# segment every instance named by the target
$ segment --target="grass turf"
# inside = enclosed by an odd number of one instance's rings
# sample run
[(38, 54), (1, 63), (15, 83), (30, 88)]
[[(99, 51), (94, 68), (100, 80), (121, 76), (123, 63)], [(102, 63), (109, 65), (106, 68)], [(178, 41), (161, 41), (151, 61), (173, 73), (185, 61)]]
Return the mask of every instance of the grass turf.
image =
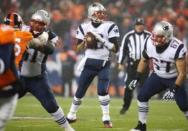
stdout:
[[(128, 131), (132, 128), (136, 126), (137, 122), (137, 105), (135, 99), (131, 106), (129, 111), (124, 115), (119, 115), (119, 111), (122, 103), (122, 99), (114, 98), (111, 99), (110, 110), (111, 117), (113, 124), (113, 128), (109, 129), (104, 129), (101, 119), (101, 111), (99, 103), (97, 97), (91, 98), (86, 97), (83, 102), (77, 114), (78, 120), (77, 122), (71, 125), (78, 131)], [(53, 121), (48, 113), (43, 109), (38, 101), (32, 96), (26, 96), (18, 101), (17, 108), (13, 119), (9, 121), (6, 127), (6, 131), (62, 131), (62, 129)], [(150, 110), (148, 118), (148, 123), (147, 125), (148, 131), (188, 131), (188, 121), (185, 119), (183, 114), (179, 110), (175, 103), (176, 102), (167, 102), (156, 100), (150, 100)], [(66, 114), (68, 113), (71, 103), (72, 99), (70, 98), (56, 97), (58, 102), (61, 106)]]

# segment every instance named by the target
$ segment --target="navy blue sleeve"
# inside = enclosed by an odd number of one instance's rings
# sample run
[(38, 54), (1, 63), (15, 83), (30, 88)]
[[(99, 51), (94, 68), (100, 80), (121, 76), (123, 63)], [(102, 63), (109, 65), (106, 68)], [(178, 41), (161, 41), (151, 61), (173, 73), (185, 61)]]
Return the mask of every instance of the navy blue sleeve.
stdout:
[(58, 36), (53, 32), (52, 31), (48, 31), (49, 36), (48, 39), (49, 41)]

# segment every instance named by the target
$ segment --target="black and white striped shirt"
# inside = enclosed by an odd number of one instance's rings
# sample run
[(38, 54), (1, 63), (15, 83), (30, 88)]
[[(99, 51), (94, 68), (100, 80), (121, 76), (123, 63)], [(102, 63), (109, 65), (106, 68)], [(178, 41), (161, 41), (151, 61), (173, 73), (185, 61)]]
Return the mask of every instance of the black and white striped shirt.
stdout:
[(134, 61), (139, 60), (140, 60), (142, 56), (142, 52), (144, 48), (144, 42), (147, 37), (150, 36), (150, 32), (149, 32), (145, 30), (143, 32), (139, 33), (138, 33), (134, 30), (132, 30), (130, 31), (124, 35), (123, 39), (122, 40), (119, 54), (118, 63), (121, 63), (122, 64), (124, 60), (125, 56)]

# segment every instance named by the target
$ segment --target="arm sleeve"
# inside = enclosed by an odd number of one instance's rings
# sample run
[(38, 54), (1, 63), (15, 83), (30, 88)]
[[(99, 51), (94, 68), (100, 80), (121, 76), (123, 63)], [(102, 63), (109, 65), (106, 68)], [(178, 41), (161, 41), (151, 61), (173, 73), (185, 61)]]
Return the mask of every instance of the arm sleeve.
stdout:
[(118, 62), (118, 63), (122, 64), (125, 58), (125, 55), (128, 54), (129, 50), (128, 52), (128, 43), (129, 41), (127, 37), (127, 33), (123, 38), (121, 44), (119, 53)]
[(116, 53), (119, 49), (119, 42), (117, 37), (113, 37), (109, 39), (110, 42), (114, 44), (116, 51)]
[(109, 27), (108, 32), (108, 37), (111, 38), (116, 37), (120, 37), (119, 29), (117, 25), (115, 24), (113, 24)]
[(85, 34), (83, 28), (83, 26), (81, 25), (77, 28), (76, 33), (76, 38), (82, 40), (84, 39)]
[(150, 36), (148, 36), (144, 41), (144, 48), (142, 54), (142, 55), (145, 59), (149, 59), (149, 56), (147, 52), (147, 46), (148, 40)]
[(176, 51), (175, 58), (173, 59), (180, 59), (184, 57), (185, 57), (187, 49), (186, 50), (185, 44), (180, 44)]

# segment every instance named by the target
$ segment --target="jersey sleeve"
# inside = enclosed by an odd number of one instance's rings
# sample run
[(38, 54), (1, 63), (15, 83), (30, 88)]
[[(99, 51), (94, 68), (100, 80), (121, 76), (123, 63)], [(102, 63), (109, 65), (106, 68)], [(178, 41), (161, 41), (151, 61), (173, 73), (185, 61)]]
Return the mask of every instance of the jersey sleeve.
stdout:
[(49, 34), (48, 41), (51, 41), (49, 43), (53, 45), (55, 47), (58, 40), (58, 37), (54, 32), (50, 31), (47, 33)]
[(109, 38), (115, 37), (119, 37), (120, 35), (118, 26), (116, 24), (112, 24), (109, 28), (108, 30), (108, 34)]
[(14, 29), (8, 26), (4, 25), (0, 25), (0, 43), (1, 45), (9, 43), (7, 44), (12, 44), (10, 43), (14, 44), (15, 39), (14, 34)]
[(85, 34), (83, 29), (83, 25), (81, 25), (77, 28), (76, 33), (76, 38), (82, 40), (84, 39)]
[(147, 51), (148, 45), (149, 40), (148, 42), (148, 40), (150, 36), (148, 36), (144, 41), (144, 48), (142, 54), (142, 55), (145, 59), (149, 59), (148, 50)]
[(187, 50), (185, 44), (180, 44), (176, 51), (175, 58), (176, 59), (180, 59), (184, 57), (185, 57)]

